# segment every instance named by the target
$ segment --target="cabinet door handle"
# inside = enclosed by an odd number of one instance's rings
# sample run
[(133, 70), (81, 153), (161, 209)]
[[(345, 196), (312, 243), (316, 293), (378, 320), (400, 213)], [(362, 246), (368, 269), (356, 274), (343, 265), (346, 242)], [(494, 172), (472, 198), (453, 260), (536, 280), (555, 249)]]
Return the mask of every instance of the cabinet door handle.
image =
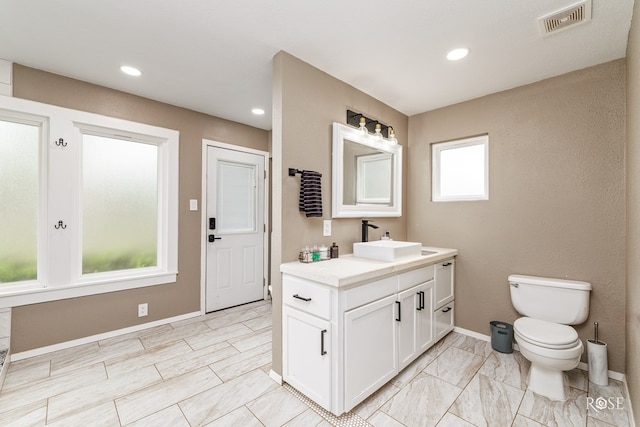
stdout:
[(325, 351), (325, 340), (324, 338), (327, 331), (326, 329), (325, 329), (321, 331), (321, 353), (320, 351), (321, 356), (326, 355), (327, 353), (327, 351)]
[(446, 313), (452, 310), (452, 308), (450, 307), (448, 307), (444, 309), (441, 311), (444, 313)]
[(420, 310), (424, 310), (425, 306), (424, 305), (424, 295), (425, 295), (424, 291), (419, 291), (417, 294), (419, 299), (418, 306), (417, 310), (422, 311)]
[(298, 294), (294, 294), (293, 297), (294, 298), (307, 302), (311, 301), (311, 298), (307, 298), (299, 296)]
[(448, 263), (443, 263), (442, 265), (443, 267), (447, 267), (453, 264), (450, 262), (446, 262)]
[(396, 320), (396, 321), (400, 322), (401, 320), (401, 303), (400, 301), (396, 301), (396, 302), (398, 309)]

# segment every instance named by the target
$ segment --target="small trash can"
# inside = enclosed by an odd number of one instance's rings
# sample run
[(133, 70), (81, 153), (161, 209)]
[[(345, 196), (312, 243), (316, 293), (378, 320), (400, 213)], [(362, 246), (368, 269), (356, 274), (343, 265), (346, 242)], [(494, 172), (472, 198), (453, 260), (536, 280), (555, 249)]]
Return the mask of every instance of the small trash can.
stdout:
[(499, 352), (504, 353), (513, 353), (513, 326), (508, 323), (497, 321), (490, 321), (491, 333), (491, 344), (493, 349)]

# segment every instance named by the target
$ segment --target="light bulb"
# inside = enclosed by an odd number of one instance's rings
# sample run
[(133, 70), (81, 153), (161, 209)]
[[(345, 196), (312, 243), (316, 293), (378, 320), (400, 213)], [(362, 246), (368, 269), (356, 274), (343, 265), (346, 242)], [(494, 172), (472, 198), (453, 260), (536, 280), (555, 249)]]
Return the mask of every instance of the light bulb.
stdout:
[(375, 132), (374, 136), (379, 139), (382, 139), (381, 128), (381, 124), (377, 123), (375, 127)]
[(368, 135), (368, 131), (366, 127), (366, 120), (363, 116), (362, 118), (361, 116), (359, 124), (359, 129), (363, 134), (364, 135)]
[(398, 143), (397, 138), (396, 138), (394, 129), (391, 127), (389, 127), (389, 139), (388, 139), (391, 144), (396, 144)]

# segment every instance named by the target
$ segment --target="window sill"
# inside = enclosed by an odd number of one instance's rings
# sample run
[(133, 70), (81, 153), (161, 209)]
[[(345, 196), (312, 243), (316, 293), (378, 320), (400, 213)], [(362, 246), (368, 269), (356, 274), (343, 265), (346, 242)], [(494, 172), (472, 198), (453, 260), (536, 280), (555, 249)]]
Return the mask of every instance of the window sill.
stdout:
[(87, 283), (64, 286), (46, 287), (16, 290), (11, 290), (0, 294), (0, 308), (13, 307), (79, 297), (109, 293), (125, 290), (172, 283), (176, 281), (178, 271), (151, 274), (124, 279), (114, 279), (110, 281), (103, 281), (99, 283)]

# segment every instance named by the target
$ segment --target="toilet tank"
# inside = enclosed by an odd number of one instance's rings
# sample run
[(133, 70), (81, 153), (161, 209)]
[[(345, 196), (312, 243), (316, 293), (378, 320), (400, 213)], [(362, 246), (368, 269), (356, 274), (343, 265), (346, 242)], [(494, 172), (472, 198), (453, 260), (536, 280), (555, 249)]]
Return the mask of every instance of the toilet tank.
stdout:
[(515, 309), (522, 315), (536, 319), (570, 325), (580, 324), (587, 319), (589, 311), (589, 300), (592, 287), (590, 283), (579, 281), (520, 275), (510, 275), (508, 279), (512, 303)]

